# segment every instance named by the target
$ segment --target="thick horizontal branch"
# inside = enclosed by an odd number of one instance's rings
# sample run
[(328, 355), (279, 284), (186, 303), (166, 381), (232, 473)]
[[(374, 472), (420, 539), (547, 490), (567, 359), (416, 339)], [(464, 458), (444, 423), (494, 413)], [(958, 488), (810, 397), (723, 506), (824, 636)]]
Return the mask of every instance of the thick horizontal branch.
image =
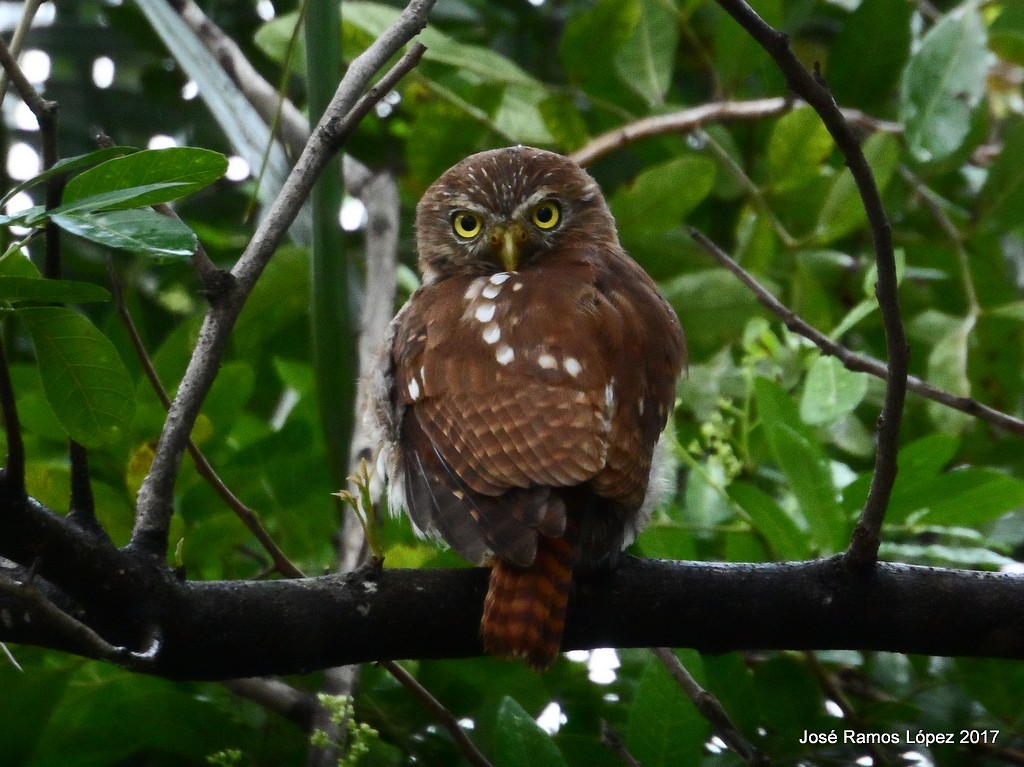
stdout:
[[(960, 571), (881, 563), (866, 575), (834, 559), (794, 563), (748, 565), (657, 561), (626, 557), (616, 571), (578, 576), (569, 607), (564, 648), (684, 646), (711, 653), (760, 649), (854, 649), (937, 655), (1024, 658), (1024, 578), (1014, 575)], [(147, 595), (149, 617), (160, 627), (160, 652), (148, 670), (175, 679), (220, 679), (258, 675), (306, 673), (329, 666), (399, 658), (455, 658), (480, 655), (478, 628), (487, 580), (486, 570), (369, 570), (353, 575), (281, 581), (181, 582)], [(45, 637), (42, 626), (18, 621), (0, 628), (0, 640), (63, 648), (59, 637)]]

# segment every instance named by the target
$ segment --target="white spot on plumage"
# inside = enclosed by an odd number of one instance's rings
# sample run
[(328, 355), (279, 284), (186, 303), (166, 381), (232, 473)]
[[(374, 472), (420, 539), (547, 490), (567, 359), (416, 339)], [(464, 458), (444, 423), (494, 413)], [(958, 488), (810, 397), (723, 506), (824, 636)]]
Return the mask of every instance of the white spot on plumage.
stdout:
[(493, 319), (496, 308), (494, 303), (481, 303), (476, 309), (474, 315), (477, 320), (482, 323), (488, 323)]
[(501, 333), (500, 327), (495, 323), (492, 322), (485, 327), (482, 336), (483, 340), (488, 344), (494, 344), (500, 339)]
[(512, 287), (513, 292), (514, 291), (518, 291), (522, 289), (524, 285), (520, 282), (515, 282)]
[(493, 284), (489, 284), (484, 287), (481, 293), (482, 296), (487, 299), (493, 299), (498, 296), (501, 290), (500, 285)]
[(421, 392), (419, 382), (415, 378), (411, 378), (408, 384), (408, 393), (411, 400), (415, 401), (419, 399)]
[(615, 379), (613, 378), (606, 384), (605, 391), (605, 402), (607, 410), (609, 411), (613, 410), (615, 402)]
[(512, 348), (505, 344), (503, 344), (496, 350), (496, 361), (503, 366), (512, 362), (515, 356)]
[(557, 368), (557, 361), (553, 355), (547, 353), (543, 353), (538, 358), (538, 363), (541, 368), (550, 370)]
[(464, 295), (464, 300), (467, 302), (472, 302), (478, 298), (485, 283), (485, 281), (481, 279), (477, 279), (470, 283)]
[(643, 397), (639, 397), (637, 400), (638, 415), (643, 416), (645, 411), (645, 400)]
[(425, 367), (421, 366), (419, 373), (419, 378), (425, 391), (426, 388)]
[(568, 357), (563, 361), (563, 366), (566, 372), (567, 373), (574, 378), (578, 377), (583, 368), (582, 364), (574, 357)]
[(501, 272), (490, 275), (489, 282), (494, 285), (500, 285), (509, 279), (510, 275), (508, 272)]

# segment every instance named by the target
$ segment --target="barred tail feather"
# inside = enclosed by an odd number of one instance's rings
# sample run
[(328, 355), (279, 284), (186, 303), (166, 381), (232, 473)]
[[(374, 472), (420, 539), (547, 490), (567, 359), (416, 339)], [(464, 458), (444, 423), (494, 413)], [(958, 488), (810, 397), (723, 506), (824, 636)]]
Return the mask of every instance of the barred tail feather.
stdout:
[(552, 663), (560, 648), (572, 576), (574, 545), (568, 537), (552, 538), (541, 535), (538, 539), (538, 549), (534, 563), (527, 567), (516, 566), (497, 557), (492, 567), (481, 626), (481, 633), (485, 651), (490, 654), (510, 658), (524, 658), (536, 671), (544, 670)]

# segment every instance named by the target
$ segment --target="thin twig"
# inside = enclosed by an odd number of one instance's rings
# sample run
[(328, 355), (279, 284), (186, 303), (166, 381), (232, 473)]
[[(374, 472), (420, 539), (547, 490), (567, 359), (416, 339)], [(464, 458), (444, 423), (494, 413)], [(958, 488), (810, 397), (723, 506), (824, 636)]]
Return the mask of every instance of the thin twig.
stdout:
[(490, 763), (471, 741), (452, 713), (442, 704), (410, 674), (395, 661), (385, 661), (380, 664), (398, 681), (417, 697), (426, 708), (432, 712), (437, 719), (450, 733), (460, 750), (468, 761), (478, 767), (492, 767)]
[(683, 133), (708, 123), (736, 119), (763, 118), (782, 114), (791, 108), (791, 100), (779, 97), (746, 101), (730, 101), (714, 102), (668, 114), (648, 117), (627, 124), (594, 138), (569, 156), (572, 160), (584, 167), (620, 148), (643, 138), (667, 134)]
[[(337, 138), (352, 128), (339, 118), (352, 112), (366, 83), (399, 49), (424, 27), (434, 0), (414, 0), (400, 15), (396, 23), (352, 62), (323, 118), (249, 244), (232, 271), (235, 281), (227, 295), (209, 308), (199, 338), (164, 425), (151, 466), (138, 494), (136, 522), (129, 546), (162, 557), (166, 551), (168, 530), (173, 510), (173, 489), (180, 461), (203, 400), (214, 380), (235, 323), (245, 301), (290, 224), (295, 218), (315, 179), (337, 147)], [(422, 46), (405, 54), (395, 66), (404, 67), (423, 54)], [(326, 125), (334, 126), (325, 135)]]
[[(262, 524), (257, 513), (244, 504), (224, 483), (195, 443), (190, 437), (186, 446), (195, 463), (197, 471), (236, 514), (269, 554), (277, 571), (287, 577), (305, 577), (301, 570), (284, 554)], [(147, 351), (125, 301), (123, 285), (108, 258), (107, 265), (111, 288), (117, 310), (145, 374), (158, 398), (166, 410), (171, 402)]]
[[(837, 705), (842, 712), (844, 722), (850, 724), (852, 728), (862, 732), (868, 731), (865, 721), (850, 703), (845, 694), (835, 682), (827, 670), (822, 664), (815, 653), (808, 651), (804, 655), (808, 668), (815, 677), (828, 699)], [(881, 744), (867, 743), (866, 747), (873, 760), (872, 765), (886, 765), (891, 763), (891, 756)]]
[(50, 113), (56, 109), (56, 102), (45, 100), (31, 84), (20, 67), (15, 57), (4, 41), (0, 37), (0, 64), (7, 76), (14, 85), (22, 99), (41, 125), (43, 120), (48, 119)]
[(934, 219), (949, 241), (958, 260), (969, 316), (973, 319), (980, 314), (980, 304), (970, 269), (970, 258), (966, 248), (964, 235), (943, 208), (944, 201), (931, 189), (907, 166), (900, 165), (899, 173)]
[(623, 762), (628, 767), (641, 767), (641, 763), (629, 752), (618, 733), (602, 718), (600, 725), (601, 742), (615, 753)]
[(317, 130), (322, 132), (329, 140), (328, 147), (338, 151), (361, 121), (398, 83), (406, 75), (418, 64), (426, 50), (425, 46), (418, 42), (413, 44), (394, 66), (369, 89), (345, 115), (336, 114), (320, 124)]
[[(39, 9), (45, 0), (26, 0), (16, 28), (12, 36), (9, 48), (12, 57), (16, 59), (20, 54), (25, 40)], [(6, 68), (0, 74), (0, 103), (6, 95), (9, 82), (9, 78)]]
[(883, 406), (878, 421), (877, 448), (873, 475), (866, 500), (846, 553), (846, 562), (856, 567), (867, 567), (876, 563), (881, 528), (896, 476), (899, 432), (903, 413), (910, 356), (900, 310), (891, 225), (886, 215), (874, 177), (857, 138), (818, 71), (812, 74), (798, 60), (789, 46), (788, 37), (767, 24), (744, 0), (717, 0), (718, 4), (744, 28), (770, 55), (784, 75), (791, 90), (804, 99), (819, 115), (845, 159), (862, 200), (871, 231), (878, 276), (875, 288), (884, 330), (888, 368)]
[(714, 695), (706, 690), (692, 677), (672, 650), (665, 647), (655, 647), (650, 649), (692, 702), (700, 713), (711, 725), (722, 740), (746, 763), (763, 767), (770, 763), (762, 752), (751, 744), (732, 721), (722, 705)]
[[(852, 351), (810, 325), (777, 299), (749, 273), (705, 235), (692, 227), (689, 233), (701, 247), (747, 286), (762, 305), (781, 319), (787, 328), (811, 341), (825, 354), (835, 357), (849, 370), (868, 374), (884, 380), (888, 373), (885, 362)], [(918, 395), (985, 421), (1020, 436), (1024, 436), (1024, 421), (985, 405), (972, 398), (955, 395), (912, 375), (907, 378), (908, 390)]]
[(3, 475), (4, 490), (11, 499), (23, 498), (25, 494), (25, 456), (23, 440), (13, 387), (11, 380), (7, 357), (3, 344), (2, 333), (0, 333), (0, 414), (2, 414), (7, 446), (7, 453)]
[(94, 532), (102, 532), (102, 527), (96, 523), (95, 507), (88, 461), (88, 452), (85, 447), (72, 440), (69, 444), (70, 471), (71, 477), (69, 518), (77, 524)]
[[(685, 133), (709, 123), (740, 120), (761, 119), (778, 116), (804, 104), (802, 101), (784, 97), (772, 97), (745, 101), (717, 101), (666, 114), (647, 117), (626, 124), (594, 138), (585, 145), (571, 154), (571, 158), (581, 166), (587, 166), (615, 151), (637, 141), (652, 137), (671, 134)], [(879, 119), (855, 109), (843, 109), (842, 113), (849, 122), (868, 130), (901, 133), (904, 127), (899, 123)]]
[(151, 668), (156, 658), (157, 643), (143, 652), (136, 652), (123, 647), (110, 644), (92, 629), (59, 608), (40, 590), (28, 582), (20, 582), (0, 573), (0, 593), (13, 598), (22, 604), (31, 619), (50, 625), (69, 641), (77, 654), (109, 661), (129, 669), (144, 670)]
[(321, 708), (314, 695), (294, 687), (276, 678), (264, 677), (249, 677), (223, 681), (222, 685), (235, 694), (248, 699), (293, 722), (306, 732), (310, 731), (314, 711)]

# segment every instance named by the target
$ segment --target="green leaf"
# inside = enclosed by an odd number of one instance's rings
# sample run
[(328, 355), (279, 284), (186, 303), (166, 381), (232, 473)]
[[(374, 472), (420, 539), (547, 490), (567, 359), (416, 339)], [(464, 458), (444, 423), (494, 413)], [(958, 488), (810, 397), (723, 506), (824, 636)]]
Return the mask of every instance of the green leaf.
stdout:
[(1024, 161), (1024, 121), (1019, 120), (1010, 121), (1003, 136), (1003, 148), (990, 167), (988, 175), (980, 194), (981, 211), (977, 222), (986, 230), (1000, 233), (1024, 224)]
[(1010, 0), (1004, 3), (998, 15), (989, 28), (989, 43), (992, 50), (1001, 58), (1007, 60), (1020, 66), (1024, 66), (1024, 5)]
[(668, 229), (681, 223), (686, 215), (706, 197), (713, 186), (716, 170), (715, 161), (699, 156), (684, 156), (677, 159), (649, 168), (638, 175), (632, 184), (615, 192), (609, 203), (619, 228), (625, 238), (634, 229), (642, 230), (647, 234)]
[(672, 9), (660, 0), (641, 0), (641, 12), (630, 37), (614, 55), (615, 67), (622, 81), (652, 107), (663, 104), (670, 82), (675, 55), (679, 40), (678, 26)]
[[(602, 94), (609, 83), (616, 80), (615, 54), (630, 38), (639, 21), (641, 13), (641, 0), (600, 0), (587, 11), (569, 17), (561, 38), (559, 53), (561, 61), (570, 79), (578, 84), (590, 87)], [(595, 41), (600, 41), (601, 45), (595, 45)]]
[[(458, 72), (489, 82), (515, 84), (542, 89), (541, 84), (512, 60), (489, 48), (460, 42), (442, 32), (435, 25), (428, 25), (419, 34), (417, 39), (426, 46), (425, 61), (449, 66)], [(345, 57), (350, 60), (381, 35), (397, 20), (401, 10), (381, 3), (367, 2), (346, 2), (342, 16), (345, 43), (344, 50)], [(279, 62), (283, 61), (297, 21), (295, 12), (279, 16), (262, 26), (255, 35), (255, 42), (267, 55)], [(298, 61), (302, 60), (302, 50), (292, 51)]]
[(1019, 564), (1014, 559), (996, 553), (986, 548), (975, 546), (966, 547), (935, 544), (920, 544), (883, 542), (879, 548), (879, 558), (883, 560), (937, 567), (964, 569), (976, 569), (996, 571), (1006, 566)]
[(912, 156), (921, 163), (935, 162), (947, 158), (961, 148), (971, 131), (974, 111), (981, 105), (985, 94), (988, 68), (985, 27), (975, 2), (969, 2), (942, 17), (925, 35), (917, 51), (910, 58), (902, 76), (900, 115), (906, 126), (905, 141)]
[(936, 496), (921, 520), (924, 524), (956, 524), (975, 525), (992, 520), (1009, 511), (1024, 505), (1024, 481), (991, 469), (976, 468), (952, 473), (944, 476), (953, 480), (964, 479), (962, 492), (950, 492)]
[(585, 144), (589, 137), (589, 132), (579, 110), (572, 100), (563, 94), (556, 94), (547, 97), (538, 104), (538, 109), (547, 129), (562, 150), (569, 151), (577, 149)]
[[(971, 393), (971, 386), (967, 371), (968, 357), (968, 346), (975, 323), (973, 319), (967, 319), (959, 324), (936, 343), (928, 356), (927, 381), (957, 396), (969, 397)], [(940, 430), (951, 433), (960, 433), (972, 423), (973, 419), (967, 414), (929, 400), (926, 407), (930, 418)]]
[(990, 316), (1003, 317), (1019, 322), (1024, 322), (1024, 300), (1006, 303), (988, 310), (987, 312)]
[(161, 215), (149, 209), (113, 210), (102, 213), (79, 213), (54, 215), (52, 221), (66, 231), (105, 246), (151, 256), (180, 259), (190, 257), (195, 251), (197, 244), (196, 236), (186, 224), (175, 218)]
[[(867, 219), (863, 204), (851, 172), (845, 167), (833, 181), (820, 211), (814, 235), (820, 244), (828, 244), (851, 233), (864, 225)], [(870, 166), (880, 193), (888, 186), (899, 161), (899, 144), (896, 138), (888, 134), (876, 133), (864, 142), (862, 150)]]
[(754, 486), (744, 482), (733, 482), (728, 488), (729, 496), (745, 510), (755, 527), (766, 540), (776, 559), (790, 561), (809, 559), (813, 554), (806, 536), (792, 518), (768, 495)]
[(786, 477), (815, 542), (822, 553), (832, 553), (842, 550), (846, 542), (848, 524), (845, 514), (839, 504), (831, 472), (831, 466), (822, 446), (810, 428), (802, 424), (795, 404), (777, 384), (760, 376), (753, 382), (761, 425), (775, 461)]
[(61, 307), (32, 307), (17, 310), (18, 316), (28, 328), (33, 340), (45, 394), (56, 415), (71, 438), (87, 447), (97, 447), (117, 439), (131, 424), (135, 403), (132, 381), (114, 345), (85, 317), (69, 309)]
[(800, 188), (807, 185), (819, 175), (821, 165), (831, 152), (834, 146), (831, 136), (818, 115), (812, 108), (805, 106), (783, 115), (773, 127), (767, 150), (767, 168), (772, 189), (778, 193)]
[(227, 169), (227, 159), (223, 154), (209, 150), (191, 147), (172, 147), (161, 149), (145, 150), (104, 162), (78, 175), (67, 184), (63, 197), (64, 203), (72, 203), (107, 193), (161, 185), (127, 199), (124, 207), (143, 207), (171, 201), (192, 193), (218, 180)]
[(804, 385), (804, 389), (800, 404), (800, 417), (806, 423), (817, 425), (826, 425), (834, 423), (854, 410), (865, 397), (868, 387), (868, 379), (866, 374), (847, 370), (837, 358), (826, 356), (819, 356), (812, 364)]
[(136, 201), (152, 194), (181, 186), (175, 182), (167, 182), (105, 192), (70, 202), (48, 210), (40, 205), (25, 211), (13, 219), (16, 223), (19, 218), (25, 225), (32, 226), (38, 225), (46, 218), (54, 219), (57, 215), (68, 215), (117, 210), (136, 207)]
[(0, 208), (4, 207), (8, 201), (20, 192), (32, 187), (52, 177), (86, 168), (113, 158), (138, 151), (136, 148), (118, 146), (101, 149), (86, 154), (60, 160), (47, 170), (35, 176), (12, 187), (0, 200)]
[(536, 765), (540, 767), (564, 767), (566, 763), (561, 753), (550, 737), (538, 725), (516, 700), (507, 696), (501, 700), (498, 709), (494, 739), (492, 744), (494, 764), (498, 767), (520, 767), (524, 765)]
[(864, 108), (872, 114), (877, 114), (889, 108), (888, 104), (909, 53), (914, 6), (910, 3), (894, 3), (889, 0), (863, 0), (858, 9), (843, 24), (829, 52), (826, 64), (825, 77), (839, 104)]
[(664, 294), (678, 314), (690, 341), (696, 345), (706, 346), (728, 342), (737, 338), (750, 318), (762, 314), (760, 306), (747, 288), (725, 269), (711, 269), (684, 274), (671, 280), (663, 285)]
[(0, 301), (11, 303), (26, 301), (64, 303), (104, 302), (110, 299), (109, 291), (99, 286), (81, 281), (59, 280), (14, 276), (0, 276)]
[[(698, 764), (710, 727), (659, 661), (652, 659), (643, 668), (628, 715), (626, 746), (631, 755), (646, 767), (666, 767)], [(680, 653), (685, 657), (684, 664), (694, 677), (703, 677), (703, 670), (699, 655), (694, 651)]]

